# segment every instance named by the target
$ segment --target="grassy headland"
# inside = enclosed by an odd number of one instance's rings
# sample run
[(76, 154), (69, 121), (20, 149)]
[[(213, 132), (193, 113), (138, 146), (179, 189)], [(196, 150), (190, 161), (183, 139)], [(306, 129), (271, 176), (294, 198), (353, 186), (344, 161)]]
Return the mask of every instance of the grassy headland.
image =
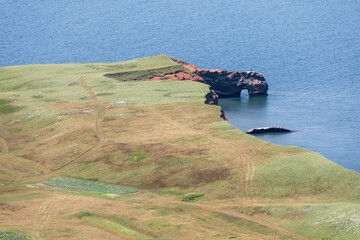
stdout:
[[(116, 63), (38, 65), (7, 67), (0, 68), (0, 110), (0, 152), (0, 233), (9, 233), (34, 239), (165, 239), (360, 239), (360, 175), (329, 161), (318, 154), (295, 147), (274, 145), (245, 134), (221, 119), (219, 106), (204, 104), (204, 97), (209, 91), (208, 86), (197, 82), (185, 81), (134, 81), (139, 78), (145, 80), (154, 75), (160, 76), (184, 69), (169, 57), (163, 55)], [(72, 183), (97, 187), (90, 191), (78, 190), (61, 185), (44, 186), (40, 183), (51, 179), (73, 179)], [(126, 187), (140, 191), (132, 194), (104, 194), (100, 188), (106, 185)], [(103, 76), (115, 73), (116, 79)]]

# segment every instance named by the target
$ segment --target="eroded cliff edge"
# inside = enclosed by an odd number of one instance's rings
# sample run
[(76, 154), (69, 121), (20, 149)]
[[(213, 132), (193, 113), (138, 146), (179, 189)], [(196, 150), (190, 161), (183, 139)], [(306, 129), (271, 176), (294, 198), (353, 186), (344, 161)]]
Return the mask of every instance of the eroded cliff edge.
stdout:
[(221, 70), (217, 69), (213, 70), (204, 69), (200, 69), (196, 66), (177, 59), (173, 58), (174, 61), (180, 64), (185, 68), (191, 71), (194, 75), (191, 80), (202, 82), (208, 84), (213, 91), (221, 98), (226, 97), (238, 97), (243, 89), (247, 89), (250, 96), (266, 96), (268, 89), (268, 85), (263, 75), (260, 73), (252, 71), (242, 71), (244, 72)]
[[(205, 97), (206, 99), (204, 103), (218, 105), (218, 98), (236, 97), (240, 96), (242, 90), (247, 89), (250, 97), (255, 96), (267, 96), (268, 86), (263, 74), (253, 71), (242, 71), (244, 72), (222, 70), (216, 69), (215, 70), (201, 69), (194, 65), (175, 58), (171, 58), (177, 65), (154, 70), (149, 72), (145, 70), (140, 70), (132, 79), (123, 79), (127, 72), (105, 74), (104, 76), (124, 81), (129, 80), (136, 80), (140, 81), (151, 80), (187, 80), (199, 82), (209, 85), (210, 91)], [(222, 111), (222, 119), (227, 120), (226, 114)]]

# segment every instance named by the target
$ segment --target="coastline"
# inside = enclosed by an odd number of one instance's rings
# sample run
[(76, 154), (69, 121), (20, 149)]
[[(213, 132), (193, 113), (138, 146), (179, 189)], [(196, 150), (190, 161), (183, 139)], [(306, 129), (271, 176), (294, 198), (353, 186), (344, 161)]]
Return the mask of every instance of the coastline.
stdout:
[[(11, 104), (23, 107), (20, 111), (2, 115), (0, 133), (9, 145), (9, 154), (0, 154), (3, 172), (0, 176), (4, 184), (1, 188), (8, 205), (20, 210), (11, 212), (1, 209), (9, 218), (1, 218), (0, 231), (12, 231), (6, 226), (14, 226), (33, 237), (47, 234), (53, 238), (60, 238), (64, 232), (53, 223), (72, 229), (73, 237), (84, 238), (98, 234), (110, 234), (109, 238), (123, 234), (119, 231), (111, 232), (109, 226), (114, 226), (118, 229), (129, 229), (138, 236), (174, 238), (180, 234), (188, 239), (218, 239), (221, 233), (227, 238), (234, 236), (248, 238), (255, 235), (265, 239), (290, 238), (303, 239), (315, 236), (345, 239), (359, 235), (355, 226), (357, 222), (348, 222), (360, 209), (360, 175), (345, 169), (316, 153), (295, 147), (275, 145), (245, 134), (221, 118), (221, 107), (203, 103), (212, 92), (206, 84), (194, 81), (174, 81), (166, 78), (166, 71), (178, 68), (168, 56), (155, 56), (125, 62), (104, 64), (77, 64), (30, 66), (3, 69), (6, 77), (17, 73), (26, 76), (17, 78), (0, 93), (0, 99), (12, 98)], [(105, 196), (97, 192), (87, 192), (53, 188), (34, 188), (32, 184), (54, 178), (60, 179), (67, 178), (90, 183), (96, 182), (141, 189), (137, 194)], [(47, 205), (54, 206), (48, 222), (36, 218)], [(130, 80), (118, 80), (103, 75), (116, 72), (126, 72)], [(334, 227), (347, 226), (351, 235), (334, 232)], [(146, 81), (152, 73), (159, 70), (158, 80)], [(15, 224), (8, 220), (18, 217), (24, 219)], [(143, 79), (136, 81), (131, 80), (138, 75)], [(315, 223), (324, 230), (313, 229)], [(39, 78), (39, 73), (48, 74), (43, 78)], [(214, 92), (209, 98), (215, 103)], [(325, 220), (319, 220), (316, 216), (325, 216)], [(223, 230), (230, 231), (232, 235), (225, 234)], [(345, 219), (336, 219), (340, 214)], [(290, 217), (296, 215), (296, 221)], [(333, 220), (330, 226), (328, 220)]]

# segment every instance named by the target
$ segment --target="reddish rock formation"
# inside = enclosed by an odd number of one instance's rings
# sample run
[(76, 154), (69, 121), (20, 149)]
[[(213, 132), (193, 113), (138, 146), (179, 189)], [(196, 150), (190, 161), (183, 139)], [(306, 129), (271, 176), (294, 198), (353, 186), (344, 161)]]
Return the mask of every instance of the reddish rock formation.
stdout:
[(268, 85), (264, 78), (265, 77), (261, 74), (253, 71), (237, 72), (222, 70), (217, 69), (213, 70), (200, 69), (196, 66), (177, 59), (172, 58), (174, 61), (180, 64), (185, 68), (193, 72), (193, 75), (186, 80), (199, 81), (208, 84), (215, 93), (220, 97), (238, 97), (243, 89), (247, 89), (250, 96), (267, 96)]
[[(196, 81), (208, 84), (210, 87), (211, 92), (210, 92), (204, 97), (206, 98), (205, 103), (218, 105), (218, 97), (235, 97), (240, 96), (240, 94), (243, 89), (247, 89), (249, 96), (267, 96), (268, 85), (263, 75), (259, 73), (252, 71), (238, 72), (226, 71), (222, 71), (218, 69), (212, 70), (199, 69), (196, 65), (190, 64), (178, 59), (171, 58), (176, 62), (192, 72), (194, 74), (191, 74), (184, 72), (181, 76), (180, 73), (171, 74), (167, 76), (171, 79)], [(224, 111), (221, 109), (221, 116), (224, 120), (229, 121)]]
[(214, 92), (216, 91), (211, 90), (205, 97), (206, 100), (205, 101), (206, 104), (214, 105), (218, 105), (218, 100), (219, 96)]
[(196, 81), (200, 81), (201, 83), (202, 79), (201, 78), (194, 74), (189, 73), (181, 70), (173, 73), (166, 74), (163, 76), (154, 76), (149, 79), (139, 79), (142, 80), (179, 80), (185, 80)]

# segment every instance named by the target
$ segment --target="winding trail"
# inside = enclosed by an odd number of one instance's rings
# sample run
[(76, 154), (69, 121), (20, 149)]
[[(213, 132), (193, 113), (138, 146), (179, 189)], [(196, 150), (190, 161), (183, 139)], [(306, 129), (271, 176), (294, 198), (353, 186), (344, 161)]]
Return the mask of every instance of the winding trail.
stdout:
[[(255, 171), (255, 166), (254, 162), (250, 159), (246, 158), (245, 152), (240, 149), (235, 145), (219, 138), (217, 138), (207, 134), (208, 135), (205, 135), (206, 138), (211, 141), (216, 142), (221, 145), (228, 147), (234, 158), (237, 159), (240, 165), (234, 167), (242, 168), (243, 165), (246, 169), (246, 174), (244, 180), (245, 185), (244, 190), (245, 197), (249, 200), (252, 200), (252, 182), (254, 177)], [(179, 122), (168, 117), (164, 114), (159, 111), (154, 105), (150, 105), (150, 110), (165, 121), (174, 126), (178, 128), (187, 128), (189, 127)]]
[[(252, 201), (252, 183), (255, 172), (255, 167), (254, 162), (246, 157), (246, 153), (238, 148), (237, 146), (232, 143), (227, 142), (219, 138), (214, 137), (210, 136), (206, 136), (207, 138), (227, 147), (234, 157), (236, 159), (240, 162), (241, 162), (244, 167), (245, 165), (246, 171), (246, 173), (244, 181), (245, 185), (244, 192), (247, 199)], [(235, 167), (242, 168), (241, 164), (238, 166), (233, 166)]]
[[(247, 170), (245, 177), (245, 188), (244, 190), (246, 199), (250, 200), (251, 202), (255, 202), (252, 198), (252, 182), (254, 178), (256, 168), (254, 162), (250, 159), (246, 157), (245, 152), (238, 148), (237, 146), (222, 139), (214, 137), (210, 135), (206, 135), (207, 139), (227, 147), (238, 162), (242, 164), (236, 167), (242, 167), (241, 165), (245, 166)], [(261, 220), (253, 216), (249, 216), (244, 214), (235, 213), (231, 211), (227, 211), (219, 210), (215, 207), (206, 205), (206, 206), (199, 204), (192, 204), (205, 210), (223, 214), (237, 218), (245, 219), (258, 224), (279, 232), (290, 237), (294, 239), (301, 240), (305, 240), (307, 239), (302, 237), (277, 226)], [(177, 121), (170, 118), (158, 110), (155, 105), (151, 105), (150, 110), (167, 122), (172, 125), (179, 128), (187, 128), (189, 127)]]
[(98, 73), (92, 73), (88, 74), (83, 74), (79, 80), (81, 84), (81, 88), (82, 86), (89, 94), (93, 101), (96, 105), (98, 109), (98, 114), (96, 120), (95, 126), (96, 128), (96, 132), (99, 138), (101, 143), (105, 140), (105, 137), (103, 132), (102, 123), (103, 120), (105, 115), (105, 109), (103, 105), (99, 102), (96, 95), (92, 90), (92, 89), (87, 86), (85, 79), (88, 76), (93, 75)]
[(97, 108), (97, 116), (95, 122), (95, 128), (96, 134), (99, 139), (99, 140), (98, 144), (90, 148), (84, 152), (82, 153), (72, 160), (59, 168), (53, 171), (54, 172), (58, 171), (88, 156), (92, 153), (100, 148), (103, 144), (105, 140), (105, 136), (103, 131), (102, 122), (104, 118), (105, 114), (105, 109), (103, 105), (101, 104), (97, 98), (96, 94), (93, 92), (91, 88), (87, 86), (85, 79), (89, 76), (94, 75), (100, 73), (89, 73), (87, 74), (83, 74), (80, 78), (79, 80), (82, 88), (84, 88), (89, 94), (91, 98), (95, 104)]
[(1, 152), (5, 154), (8, 153), (8, 146), (6, 141), (4, 140), (6, 139), (0, 138), (0, 142)]
[[(88, 156), (95, 151), (101, 147), (105, 140), (105, 136), (103, 131), (102, 124), (105, 114), (105, 109), (101, 103), (100, 103), (92, 89), (88, 87), (85, 81), (86, 77), (93, 75), (98, 73), (91, 73), (87, 74), (83, 74), (79, 80), (82, 86), (89, 94), (91, 98), (95, 104), (97, 108), (97, 116), (95, 120), (95, 127), (96, 135), (98, 136), (99, 140), (98, 144), (90, 148), (82, 153), (76, 157), (71, 161), (50, 173), (50, 175)], [(57, 195), (56, 197), (44, 202), (39, 208), (35, 216), (39, 216), (39, 219), (35, 219), (35, 224), (32, 231), (36, 232), (38, 239), (43, 239), (44, 235), (43, 231), (44, 227), (48, 222), (57, 203), (58, 202), (63, 200), (67, 197), (64, 195)]]
[[(87, 86), (85, 79), (89, 76), (104, 73), (102, 72), (96, 72), (92, 73), (82, 74), (79, 80), (82, 88), (84, 88), (89, 94), (91, 98), (95, 104), (97, 109), (97, 116), (95, 120), (95, 128), (96, 134), (99, 140), (99, 141), (96, 145), (91, 147), (78, 155), (73, 159), (67, 163), (60, 167), (44, 175), (34, 177), (34, 178), (7, 185), (10, 188), (17, 185), (31, 182), (35, 182), (43, 180), (45, 178), (51, 177), (59, 171), (88, 156), (100, 148), (103, 144), (105, 140), (105, 136), (103, 131), (102, 124), (105, 114), (105, 108), (97, 98), (95, 93), (93, 92), (91, 88)], [(8, 153), (8, 145), (4, 139), (0, 138), (0, 145), (3, 153)]]

